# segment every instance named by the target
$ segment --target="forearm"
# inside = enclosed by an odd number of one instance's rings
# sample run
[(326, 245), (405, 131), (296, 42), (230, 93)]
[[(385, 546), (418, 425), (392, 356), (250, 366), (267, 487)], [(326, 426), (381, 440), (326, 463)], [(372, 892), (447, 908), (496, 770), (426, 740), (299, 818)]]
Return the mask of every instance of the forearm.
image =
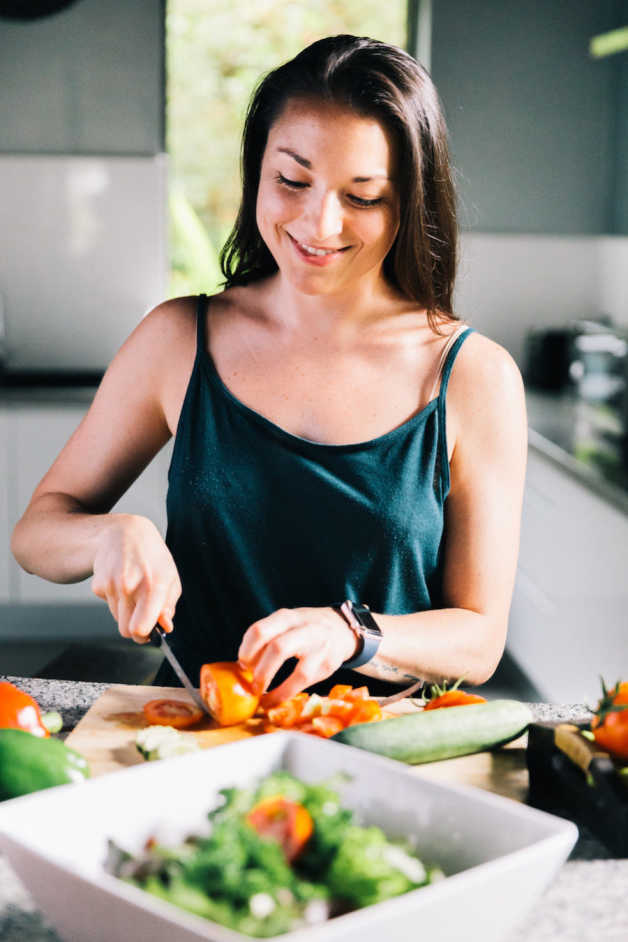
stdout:
[(360, 674), (405, 686), (420, 678), (431, 683), (462, 678), (472, 685), (484, 683), (493, 673), (502, 654), (506, 627), (487, 615), (464, 609), (453, 608), (398, 615), (373, 614), (384, 635), (377, 654), (370, 662), (357, 669)]
[(82, 581), (92, 575), (97, 546), (105, 531), (116, 524), (123, 515), (115, 514), (94, 514), (87, 512), (80, 503), (69, 495), (58, 493), (47, 493), (36, 499), (29, 507), (14, 529), (11, 542), (11, 549), (18, 563), (28, 572), (57, 583), (70, 583)]

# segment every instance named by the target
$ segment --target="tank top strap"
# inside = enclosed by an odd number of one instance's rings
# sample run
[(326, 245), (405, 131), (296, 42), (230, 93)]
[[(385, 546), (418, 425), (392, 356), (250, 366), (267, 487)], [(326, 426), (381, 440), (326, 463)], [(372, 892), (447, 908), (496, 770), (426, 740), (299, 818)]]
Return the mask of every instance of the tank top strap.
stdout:
[(209, 298), (204, 294), (199, 294), (197, 300), (196, 316), (197, 318), (197, 343), (196, 356), (197, 358), (206, 350), (206, 316)]
[(462, 345), (468, 336), (473, 332), (473, 328), (461, 324), (449, 340), (443, 355), (444, 359), (440, 371), (440, 386), (438, 401), (439, 428), (438, 432), (442, 474), (445, 494), (449, 489), (449, 466), (446, 427), (446, 393), (449, 380), (456, 357)]

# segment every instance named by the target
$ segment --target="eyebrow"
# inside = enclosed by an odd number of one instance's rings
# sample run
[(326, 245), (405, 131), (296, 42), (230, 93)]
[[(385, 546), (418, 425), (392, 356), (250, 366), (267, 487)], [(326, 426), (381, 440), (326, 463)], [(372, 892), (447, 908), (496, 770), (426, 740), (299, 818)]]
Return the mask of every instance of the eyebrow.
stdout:
[[(278, 147), (278, 152), (286, 154), (293, 158), (297, 163), (307, 169), (312, 169), (312, 162), (288, 148)], [(371, 176), (360, 176), (352, 178), (352, 182), (359, 183), (368, 182), (377, 178), (382, 178), (387, 180), (390, 178), (384, 173), (378, 173)]]

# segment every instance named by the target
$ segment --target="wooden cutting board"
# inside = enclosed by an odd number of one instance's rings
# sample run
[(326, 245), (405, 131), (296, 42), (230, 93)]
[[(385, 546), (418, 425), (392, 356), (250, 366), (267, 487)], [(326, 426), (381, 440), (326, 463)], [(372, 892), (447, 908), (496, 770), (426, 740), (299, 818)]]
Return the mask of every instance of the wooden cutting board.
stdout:
[[(138, 730), (147, 726), (142, 709), (144, 704), (154, 698), (173, 698), (189, 702), (186, 692), (180, 688), (114, 685), (97, 699), (66, 740), (66, 744), (81, 753), (88, 761), (93, 775), (96, 776), (145, 762), (135, 748), (135, 738)], [(528, 779), (525, 758), (525, 736), (501, 749), (413, 767), (415, 774), (434, 780), (474, 785), (505, 796), (524, 801), (528, 790)], [(185, 731), (184, 735), (194, 737), (202, 748), (208, 748), (225, 743), (261, 734), (262, 721), (256, 719), (231, 727), (220, 727), (208, 718), (199, 723), (193, 730)], [(419, 708), (408, 699), (387, 707), (388, 712), (403, 713), (414, 712)]]

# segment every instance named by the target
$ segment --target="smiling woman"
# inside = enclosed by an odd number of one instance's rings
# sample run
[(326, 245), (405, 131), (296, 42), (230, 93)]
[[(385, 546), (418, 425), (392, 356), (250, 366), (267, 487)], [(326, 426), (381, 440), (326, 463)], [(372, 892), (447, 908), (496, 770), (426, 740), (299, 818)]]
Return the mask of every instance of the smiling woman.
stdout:
[[(488, 679), (502, 655), (516, 562), (527, 436), (521, 379), (508, 353), (461, 322), (451, 306), (456, 256), (455, 206), (445, 128), (436, 91), (426, 71), (403, 50), (372, 39), (343, 35), (321, 39), (264, 78), (254, 93), (244, 129), (242, 199), (237, 221), (221, 255), (226, 288), (212, 297), (184, 297), (165, 302), (148, 314), (117, 354), (84, 421), (38, 487), (14, 534), (13, 550), (25, 569), (61, 582), (93, 576), (93, 592), (106, 600), (123, 636), (145, 643), (156, 621), (173, 634), (171, 644), (186, 673), (198, 683), (202, 665), (239, 660), (255, 697), (276, 683), (264, 700), (266, 708), (309, 687), (325, 693), (335, 683), (355, 684), (355, 672), (368, 676), (371, 692), (391, 693), (391, 685), (463, 677), (475, 684)], [(167, 489), (168, 530), (165, 543), (149, 520), (138, 515), (110, 513), (113, 504), (170, 435), (176, 436)], [(177, 683), (166, 664), (156, 683)]]

